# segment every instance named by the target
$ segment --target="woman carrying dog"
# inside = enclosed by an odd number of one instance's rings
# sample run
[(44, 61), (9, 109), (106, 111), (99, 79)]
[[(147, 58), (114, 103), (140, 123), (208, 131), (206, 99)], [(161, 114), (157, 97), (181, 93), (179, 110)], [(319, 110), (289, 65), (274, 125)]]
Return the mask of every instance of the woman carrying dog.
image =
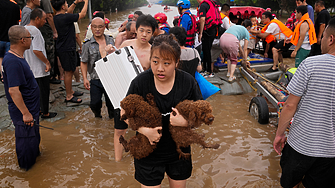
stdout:
[[(179, 62), (181, 51), (180, 47), (172, 36), (162, 35), (156, 38), (152, 44), (150, 58), (151, 68), (137, 76), (132, 82), (129, 88), (127, 95), (132, 94), (137, 94), (145, 98), (148, 93), (152, 93), (157, 106), (162, 114), (162, 123), (163, 127), (153, 128), (140, 127), (137, 131), (147, 136), (151, 144), (157, 144), (157, 148), (149, 156), (138, 160), (134, 158), (135, 172), (135, 178), (141, 185), (141, 187), (160, 187), (161, 183), (164, 178), (165, 172), (168, 176), (169, 182), (171, 188), (176, 187), (186, 187), (186, 180), (191, 176), (192, 168), (192, 160), (179, 159), (179, 155), (176, 150), (176, 144), (172, 139), (169, 130), (169, 124), (176, 126), (187, 126), (187, 122), (174, 107), (180, 102), (186, 100), (200, 100), (202, 97), (194, 78), (188, 73), (176, 69)], [(182, 152), (191, 153), (190, 147), (182, 148)], [(176, 115), (170, 115), (172, 111), (176, 112)], [(121, 116), (124, 112), (121, 108)], [(158, 130), (162, 130), (160, 135)]]

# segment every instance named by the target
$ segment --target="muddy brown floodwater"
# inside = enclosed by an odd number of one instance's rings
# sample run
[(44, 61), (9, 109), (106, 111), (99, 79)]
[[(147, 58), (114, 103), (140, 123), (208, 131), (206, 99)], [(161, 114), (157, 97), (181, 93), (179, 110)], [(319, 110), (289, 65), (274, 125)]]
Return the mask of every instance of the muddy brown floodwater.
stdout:
[[(42, 138), (41, 143), (41, 154), (33, 168), (26, 172), (18, 168), (15, 152), (15, 140), (13, 131), (7, 131), (0, 133), (0, 187), (7, 187), (96, 187), (140, 187), (134, 178), (133, 158), (126, 152), (121, 162), (114, 162), (113, 144), (114, 124), (113, 120), (109, 120), (104, 106), (102, 119), (95, 118), (89, 108), (74, 112), (68, 113), (66, 118), (53, 123), (42, 121), (42, 125), (54, 127), (55, 130), (40, 129)], [(197, 145), (192, 145), (193, 172), (187, 183), (187, 188), (256, 187), (263, 188), (280, 187), (279, 182), (280, 172), (279, 157), (272, 148), (272, 143), (276, 129), (272, 124), (261, 125), (248, 113), (248, 106), (251, 99), (256, 93), (227, 96), (216, 94), (207, 99), (212, 105), (215, 118), (213, 125), (209, 126), (203, 125), (196, 131), (200, 133), (206, 133), (206, 141), (220, 144), (219, 149), (203, 149)], [(169, 187), (166, 177), (163, 182), (161, 187)], [(134, 135), (134, 131), (128, 131), (127, 139)]]
[[(33, 168), (26, 172), (18, 167), (15, 151), (15, 139), (13, 130), (0, 133), (0, 187), (38, 188), (51, 187), (59, 188), (74, 187), (82, 188), (93, 187), (118, 187), (122, 188), (129, 187), (140, 187), (134, 178), (133, 158), (126, 152), (121, 162), (115, 162), (113, 149), (114, 121), (108, 119), (106, 107), (103, 108), (103, 119), (96, 119), (88, 107), (85, 109), (66, 113), (66, 118), (52, 123), (42, 120), (41, 125), (52, 127), (56, 130), (40, 129), (42, 138), (40, 147), (42, 152)], [(236, 187), (261, 188), (269, 188), (280, 187), (279, 180), (281, 172), (279, 164), (280, 157), (273, 151), (272, 142), (275, 135), (276, 127), (271, 124), (261, 125), (249, 114), (248, 109), (251, 98), (255, 96), (256, 92), (247, 94), (227, 96), (216, 94), (207, 99), (212, 104), (215, 117), (214, 125), (208, 126), (203, 125), (196, 131), (200, 133), (206, 133), (206, 141), (220, 144), (219, 149), (203, 149), (197, 145), (192, 145), (193, 172), (187, 183), (187, 188), (219, 188), (223, 187), (232, 188)], [(110, 28), (114, 31), (126, 19), (128, 14), (133, 13), (136, 9), (153, 15), (158, 12), (162, 12), (163, 7), (155, 4), (152, 8), (142, 7), (117, 13), (106, 14), (111, 21)], [(172, 26), (173, 16), (178, 15), (176, 7), (171, 7), (173, 11), (167, 13), (169, 22)], [(80, 27), (83, 37), (89, 20), (81, 20)], [(165, 177), (162, 183), (163, 188), (168, 187), (168, 181)], [(129, 130), (126, 137), (128, 139), (135, 134)], [(275, 119), (270, 121), (274, 123)]]

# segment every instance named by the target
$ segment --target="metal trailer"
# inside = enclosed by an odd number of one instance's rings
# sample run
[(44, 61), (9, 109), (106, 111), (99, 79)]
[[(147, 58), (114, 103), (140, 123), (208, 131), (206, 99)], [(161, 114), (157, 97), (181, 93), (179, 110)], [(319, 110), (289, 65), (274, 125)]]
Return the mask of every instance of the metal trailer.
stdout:
[[(241, 73), (249, 82), (253, 84), (253, 85), (257, 90), (257, 96), (252, 98), (250, 102), (249, 109), (250, 114), (261, 124), (266, 124), (269, 122), (269, 118), (274, 117), (278, 117), (278, 115), (277, 111), (275, 112), (269, 112), (268, 104), (267, 103), (266, 99), (275, 107), (278, 109), (278, 105), (277, 105), (279, 101), (266, 89), (259, 83), (264, 79), (261, 78), (257, 78), (257, 80), (253, 77), (242, 67), (241, 68)], [(276, 71), (278, 72), (270, 73), (266, 74), (266, 77), (278, 79), (279, 75), (284, 73), (281, 71)]]

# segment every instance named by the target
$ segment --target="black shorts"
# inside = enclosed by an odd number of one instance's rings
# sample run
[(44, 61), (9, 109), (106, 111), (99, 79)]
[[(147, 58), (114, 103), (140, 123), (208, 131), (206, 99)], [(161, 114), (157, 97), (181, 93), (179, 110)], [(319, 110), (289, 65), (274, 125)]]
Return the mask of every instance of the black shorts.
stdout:
[(280, 181), (282, 187), (292, 187), (296, 185), (301, 181), (306, 188), (313, 187), (335, 187), (335, 158), (330, 158), (312, 157), (301, 154), (297, 152), (288, 144), (286, 144), (283, 149), (281, 158), (280, 163), (282, 170), (282, 175)]
[(274, 49), (275, 48), (281, 51), (285, 52), (289, 50), (289, 49), (292, 45), (292, 43), (285, 43), (285, 40), (283, 40), (279, 41), (276, 45), (275, 43)]
[(76, 51), (77, 65), (78, 66), (82, 65), (81, 64), (81, 60), (80, 55), (78, 51)]
[(57, 52), (57, 56), (58, 56), (61, 63), (62, 67), (64, 70), (65, 71), (75, 71), (77, 66), (77, 58), (76, 51), (68, 51), (64, 52)]
[(142, 161), (134, 159), (135, 173), (135, 179), (140, 183), (146, 186), (155, 186), (160, 185), (163, 179), (164, 179), (165, 173), (172, 179), (175, 180), (185, 180), (189, 178), (191, 176), (192, 172), (192, 163), (191, 159), (189, 160), (179, 160), (169, 163), (151, 164), (145, 163)]
[(128, 128), (128, 124), (124, 123), (126, 122), (120, 120), (120, 109), (118, 108), (114, 110), (114, 128), (117, 129), (121, 129), (123, 130)]

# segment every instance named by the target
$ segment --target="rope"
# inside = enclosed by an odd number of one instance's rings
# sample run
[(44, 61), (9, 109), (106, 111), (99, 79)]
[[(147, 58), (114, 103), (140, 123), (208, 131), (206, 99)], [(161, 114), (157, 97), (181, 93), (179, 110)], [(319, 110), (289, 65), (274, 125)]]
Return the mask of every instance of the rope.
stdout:
[(280, 86), (277, 85), (271, 81), (267, 79), (258, 73), (254, 71), (249, 68), (247, 68), (247, 69), (255, 74), (264, 80), (268, 82), (277, 88), (282, 90), (283, 91), (288, 94), (289, 92), (285, 89)]
[[(248, 80), (244, 74), (241, 74), (243, 77), (254, 91), (257, 91), (257, 87), (256, 89), (253, 85), (254, 84), (258, 81), (256, 81), (253, 83), (252, 83)], [(241, 67), (239, 67), (239, 71), (241, 72)]]

